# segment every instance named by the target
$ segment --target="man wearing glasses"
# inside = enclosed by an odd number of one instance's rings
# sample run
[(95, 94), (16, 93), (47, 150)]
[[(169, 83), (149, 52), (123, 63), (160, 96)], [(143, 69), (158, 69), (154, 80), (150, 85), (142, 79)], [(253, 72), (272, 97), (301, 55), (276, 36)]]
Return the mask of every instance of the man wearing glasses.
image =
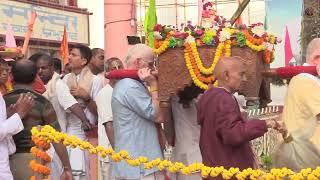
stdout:
[[(154, 67), (154, 62), (155, 56), (151, 48), (143, 44), (137, 44), (128, 51), (125, 61), (126, 66), (128, 70), (138, 70), (140, 81), (127, 78), (121, 80), (117, 82), (114, 88), (111, 103), (113, 118), (113, 125), (115, 137), (115, 151), (123, 150), (127, 150), (132, 158), (137, 158), (140, 156), (145, 156), (150, 160), (158, 158), (163, 158), (158, 138), (157, 129), (156, 125), (162, 123), (164, 120), (163, 115), (159, 106), (158, 95), (157, 89), (158, 89), (157, 79), (151, 72)], [(155, 168), (146, 170), (140, 166), (136, 167), (129, 166), (124, 160), (115, 164), (114, 170), (115, 180), (163, 180), (163, 175)]]

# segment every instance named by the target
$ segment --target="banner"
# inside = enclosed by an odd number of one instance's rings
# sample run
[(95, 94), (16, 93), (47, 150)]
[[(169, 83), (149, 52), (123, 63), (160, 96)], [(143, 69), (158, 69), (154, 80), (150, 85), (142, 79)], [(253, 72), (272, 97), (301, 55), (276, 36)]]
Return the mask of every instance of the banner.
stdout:
[(88, 17), (90, 15), (81, 13), (71, 12), (65, 10), (46, 7), (25, 3), (8, 0), (0, 0), (0, 34), (5, 34), (7, 27), (8, 22), (13, 26), (14, 35), (17, 36), (24, 37), (28, 29), (28, 22), (31, 16), (32, 12), (36, 11), (37, 15), (37, 21), (35, 22), (33, 31), (32, 38), (47, 40), (57, 41), (61, 41), (63, 34), (63, 29), (66, 25), (68, 33), (68, 38), (69, 42), (72, 42), (89, 44), (89, 31), (88, 24), (89, 26)]

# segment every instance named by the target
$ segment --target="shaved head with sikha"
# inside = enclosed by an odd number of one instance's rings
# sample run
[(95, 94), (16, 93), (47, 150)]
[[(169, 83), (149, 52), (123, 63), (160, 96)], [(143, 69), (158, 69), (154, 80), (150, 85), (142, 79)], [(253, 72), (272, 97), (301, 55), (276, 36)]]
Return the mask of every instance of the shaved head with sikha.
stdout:
[(231, 92), (233, 93), (239, 90), (241, 85), (244, 81), (246, 81), (245, 69), (245, 65), (242, 58), (237, 56), (232, 56), (234, 57), (223, 57), (217, 64), (214, 73), (214, 75), (218, 81), (219, 86), (227, 89)]

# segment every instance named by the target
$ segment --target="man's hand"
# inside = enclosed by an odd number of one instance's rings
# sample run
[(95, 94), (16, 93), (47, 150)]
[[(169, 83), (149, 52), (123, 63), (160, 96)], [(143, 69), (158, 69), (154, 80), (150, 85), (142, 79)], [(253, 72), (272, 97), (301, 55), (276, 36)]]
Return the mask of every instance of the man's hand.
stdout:
[(60, 180), (73, 180), (73, 178), (71, 170), (64, 170), (60, 177)]
[(74, 97), (78, 97), (84, 100), (86, 100), (90, 99), (90, 94), (87, 93), (84, 89), (79, 86), (71, 88), (70, 92)]
[(92, 126), (88, 120), (84, 121), (83, 120), (81, 126), (84, 131), (86, 132), (91, 130), (92, 128)]
[(6, 111), (7, 109), (7, 117), (10, 117), (17, 112), (16, 107), (15, 109), (15, 104), (12, 104), (8, 107), (7, 107)]
[(319, 63), (316, 67), (316, 70), (319, 77), (320, 75), (320, 65)]
[(156, 80), (157, 81), (155, 76), (151, 74), (151, 70), (148, 68), (143, 68), (138, 70), (138, 75), (141, 81), (145, 82), (148, 86), (155, 84), (156, 84)]
[(15, 105), (10, 108), (15, 109), (16, 109), (16, 111), (19, 115), (21, 119), (23, 119), (33, 107), (34, 103), (33, 95), (30, 93), (26, 93), (28, 94), (21, 94), (19, 98), (15, 104)]

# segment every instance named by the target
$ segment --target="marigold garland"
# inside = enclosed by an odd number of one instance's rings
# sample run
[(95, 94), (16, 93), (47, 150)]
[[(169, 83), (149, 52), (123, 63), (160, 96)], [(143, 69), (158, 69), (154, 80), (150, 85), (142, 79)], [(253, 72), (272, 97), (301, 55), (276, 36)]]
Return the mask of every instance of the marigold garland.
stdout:
[(225, 42), (221, 42), (217, 47), (215, 53), (212, 64), (209, 68), (204, 67), (202, 61), (198, 52), (197, 47), (195, 42), (185, 43), (184, 56), (187, 68), (189, 72), (192, 79), (196, 86), (200, 87), (202, 89), (207, 90), (208, 88), (208, 84), (215, 83), (214, 85), (217, 86), (217, 82), (214, 76), (213, 77), (213, 72), (216, 66), (216, 65), (221, 58), (223, 51), (225, 56), (230, 57), (231, 55), (231, 40), (226, 40)]
[(247, 40), (253, 44), (256, 45), (262, 45), (264, 41), (264, 38), (259, 38), (261, 37), (257, 38), (253, 37), (247, 30), (244, 30), (243, 33), (246, 39)]
[(51, 146), (50, 143), (45, 142), (47, 141), (42, 140), (35, 136), (32, 136), (32, 140), (35, 144), (35, 145), (44, 149), (44, 150), (48, 150), (50, 147)]
[[(166, 51), (169, 46), (170, 41), (170, 37), (168, 37), (162, 42), (161, 43), (161, 44), (159, 48), (155, 48), (154, 47), (153, 52), (158, 55), (161, 54)], [(157, 43), (159, 43), (158, 41)]]
[[(52, 141), (41, 139), (40, 137), (36, 136), (32, 136), (32, 141), (34, 142), (36, 146), (31, 148), (30, 151), (33, 156), (42, 160), (46, 163), (51, 162), (52, 159), (51, 158), (45, 151), (49, 149), (51, 147), (50, 142)], [(29, 164), (29, 165), (32, 170), (33, 171), (43, 175), (46, 176), (50, 175), (51, 171), (49, 167), (46, 167), (46, 166), (39, 163), (35, 160), (31, 160)], [(36, 180), (36, 178), (37, 177), (33, 176), (29, 179), (34, 180)], [(51, 180), (49, 179), (41, 179), (44, 180)], [(54, 137), (52, 136), (50, 137), (54, 139)], [(50, 136), (50, 134), (47, 135)], [(42, 149), (39, 149), (40, 148)]]
[(47, 153), (42, 151), (36, 147), (32, 147), (30, 151), (31, 151), (32, 155), (35, 157), (37, 157), (41, 159), (46, 162), (51, 162), (51, 158)]
[(46, 176), (48, 176), (51, 172), (50, 168), (47, 167), (38, 163), (34, 160), (33, 160), (31, 161), (30, 161), (29, 165), (31, 169), (35, 172), (42, 174)]
[(212, 177), (216, 177), (220, 176), (224, 179), (230, 179), (233, 177), (239, 180), (245, 180), (247, 177), (253, 180), (262, 179), (269, 180), (287, 178), (291, 180), (301, 180), (305, 178), (312, 180), (320, 179), (320, 166), (313, 170), (309, 168), (301, 170), (299, 173), (295, 173), (291, 170), (287, 168), (277, 169), (273, 169), (269, 172), (265, 172), (259, 169), (252, 169), (250, 168), (240, 171), (239, 168), (235, 168), (225, 169), (223, 166), (219, 167), (210, 167), (206, 166), (201, 163), (195, 163), (187, 166), (179, 162), (173, 163), (167, 160), (162, 160), (159, 158), (149, 161), (146, 157), (142, 156), (135, 159), (131, 158), (128, 152), (122, 149), (119, 153), (114, 152), (112, 148), (105, 148), (101, 146), (94, 147), (89, 143), (81, 140), (73, 136), (69, 136), (63, 133), (55, 131), (52, 127), (46, 125), (39, 132), (37, 128), (31, 128), (32, 135), (37, 137), (45, 141), (50, 142), (54, 141), (59, 142), (63, 142), (65, 145), (75, 147), (82, 147), (84, 150), (88, 150), (90, 153), (99, 154), (103, 157), (107, 156), (111, 156), (111, 159), (116, 162), (123, 160), (127, 163), (132, 166), (138, 166), (143, 164), (145, 169), (150, 169), (156, 167), (160, 170), (164, 170), (165, 169), (172, 173), (176, 173), (179, 172), (185, 175), (189, 175), (192, 173), (200, 172), (200, 173), (203, 178)]
[[(30, 180), (37, 180), (35, 176), (31, 176)], [(41, 179), (44, 180), (53, 180), (49, 178), (47, 179)]]

